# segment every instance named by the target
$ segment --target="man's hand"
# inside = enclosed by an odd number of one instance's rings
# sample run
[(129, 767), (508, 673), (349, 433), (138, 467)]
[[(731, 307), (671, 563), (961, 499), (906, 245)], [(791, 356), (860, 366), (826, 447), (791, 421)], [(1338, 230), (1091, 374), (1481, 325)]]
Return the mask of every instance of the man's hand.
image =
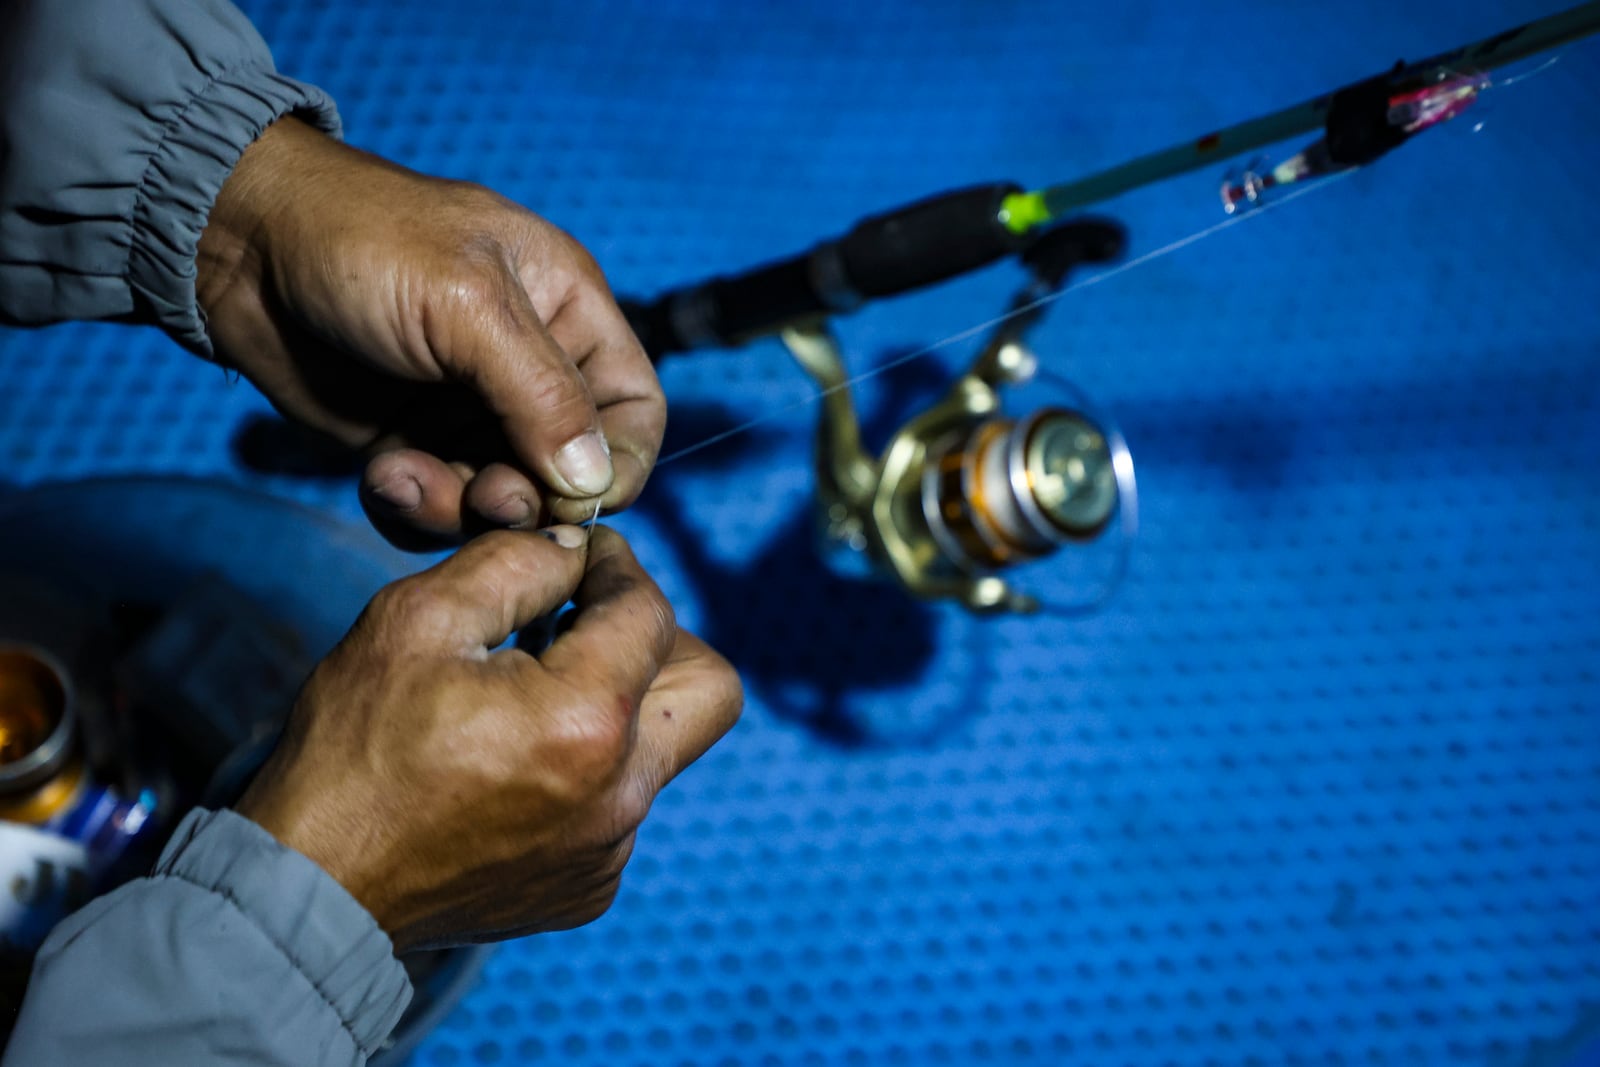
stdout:
[[(734, 724), (742, 699), (737, 678), (724, 661), (694, 636), (676, 629), (670, 606), (617, 534), (598, 529), (586, 555), (578, 529), (558, 526), (543, 536), (509, 531), (485, 534), (431, 570), (380, 591), (339, 647), (316, 669), (297, 704), (283, 740), (237, 808), (326, 869), (372, 912), (401, 950), (497, 939), (586, 923), (610, 906), (639, 825), (659, 790)], [(489, 651), (532, 620), (558, 609), (571, 595), (576, 608), (571, 625), (537, 658), (518, 650)]]
[(414, 533), (455, 541), (476, 522), (516, 527), (590, 518), (598, 496), (608, 510), (625, 506), (638, 495), (656, 458), (665, 424), (665, 403), (653, 369), (612, 298), (599, 267), (581, 246), (556, 227), (480, 186), (425, 177), (334, 141), (291, 116), (275, 123), (246, 151), (218, 198), (199, 245), (197, 292), (218, 357), (255, 383), (283, 413), (348, 445), (373, 452), (363, 484), (363, 500), (379, 528), (401, 542)]

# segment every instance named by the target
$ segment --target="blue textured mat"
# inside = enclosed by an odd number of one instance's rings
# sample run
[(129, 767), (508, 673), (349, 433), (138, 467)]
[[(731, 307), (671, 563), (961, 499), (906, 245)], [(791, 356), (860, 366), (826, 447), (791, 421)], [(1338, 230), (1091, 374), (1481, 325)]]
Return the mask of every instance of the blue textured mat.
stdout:
[[(743, 667), (751, 700), (738, 731), (658, 802), (615, 911), (591, 928), (506, 946), (476, 991), (417, 1055), (419, 1064), (1483, 1064), (1504, 1067), (1598, 1062), (1600, 996), (1600, 270), (1595, 267), (1600, 56), (1592, 45), (1353, 178), (1061, 302), (1039, 338), (1046, 355), (1117, 413), (1140, 465), (1144, 527), (1130, 580), (1108, 613), (1083, 621), (980, 621), (829, 579), (808, 552), (809, 412), (789, 412), (724, 449), (665, 467), (624, 527), (682, 612)], [(869, 211), (970, 180), (1057, 181), (1530, 18), (1547, 7), (1491, 3), (1208, 6), (956, 2), (786, 6), (676, 0), (549, 5), (404, 0), (249, 3), (285, 71), (322, 83), (340, 100), (351, 140), (421, 169), (486, 182), (569, 228), (596, 253), (619, 291), (642, 293), (807, 245)], [(0, 335), (0, 448), (6, 478), (22, 484), (127, 471), (188, 472), (254, 484), (357, 519), (352, 487), (249, 476), (230, 456), (228, 438), (264, 402), (148, 331), (78, 326)], [(769, 344), (667, 365), (676, 444), (808, 395), (805, 380)], [(992, 316), (1019, 276), (1011, 267), (854, 316), (841, 329), (859, 367)], [(1179, 180), (1111, 205), (1144, 252), (1217, 221), (1216, 174)], [(961, 346), (916, 366), (924, 378), (970, 353)]]

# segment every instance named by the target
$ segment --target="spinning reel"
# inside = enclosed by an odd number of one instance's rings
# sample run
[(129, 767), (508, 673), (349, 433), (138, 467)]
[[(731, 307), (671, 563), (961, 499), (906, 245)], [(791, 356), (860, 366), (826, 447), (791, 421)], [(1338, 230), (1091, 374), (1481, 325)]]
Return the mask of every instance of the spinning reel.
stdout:
[(1023, 256), (1034, 277), (1013, 299), (1011, 312), (941, 399), (896, 430), (878, 458), (864, 452), (842, 351), (823, 320), (787, 327), (779, 335), (791, 354), (822, 390), (816, 449), (818, 506), (828, 547), (858, 552), (911, 593), (924, 599), (952, 599), (978, 612), (1038, 610), (1039, 601), (999, 575), (1008, 568), (1047, 557), (1066, 544), (1092, 541), (1107, 531), (1125, 491), (1132, 494), (1131, 464), (1120, 478), (1115, 457), (1127, 455), (1087, 413), (1067, 406), (1046, 406), (1020, 417), (1005, 412), (1006, 391), (1038, 377), (1041, 369), (1026, 336), (1043, 315), (1042, 300), (1058, 290), (1072, 266), (1114, 258), (1123, 248), (1122, 231), (1113, 224), (1085, 220), (1051, 232)]
[[(1130, 518), (1134, 492), (1131, 461), (1119, 437), (1088, 413), (1070, 385), (1042, 370), (1026, 337), (1074, 268), (1118, 259), (1127, 244), (1122, 227), (1104, 219), (1078, 219), (1013, 244), (1031, 275), (977, 356), (938, 401), (900, 426), (876, 458), (865, 451), (844, 355), (828, 324), (827, 312), (853, 306), (863, 298), (838, 295), (851, 260), (888, 274), (882, 246), (900, 244), (896, 258), (914, 260), (939, 244), (923, 229), (940, 200), (861, 224), (853, 233), (800, 259), (663, 296), (649, 309), (634, 308), (635, 327), (657, 355), (690, 346), (683, 334), (726, 344), (731, 321), (738, 339), (774, 330), (790, 353), (821, 390), (816, 448), (817, 506), (829, 555), (852, 553), (920, 599), (951, 599), (977, 612), (1038, 611), (1041, 600), (1016, 588), (1000, 573), (1052, 555), (1065, 544), (1092, 542), (1106, 533), (1121, 506)], [(1020, 417), (1006, 412), (1006, 395), (1027, 382), (1052, 379), (1068, 397)], [(774, 279), (807, 279), (811, 289), (774, 299)], [(751, 300), (765, 299), (778, 310), (765, 320)], [(969, 201), (977, 194), (1004, 195), (1003, 189), (958, 193)], [(832, 287), (817, 287), (816, 278), (832, 276)]]

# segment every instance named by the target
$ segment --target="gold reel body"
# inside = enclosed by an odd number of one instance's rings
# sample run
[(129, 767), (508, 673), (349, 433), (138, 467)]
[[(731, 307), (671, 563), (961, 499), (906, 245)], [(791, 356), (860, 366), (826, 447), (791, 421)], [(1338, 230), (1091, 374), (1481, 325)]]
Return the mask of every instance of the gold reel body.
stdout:
[(1105, 435), (1087, 416), (1064, 407), (1047, 407), (1020, 421), (1002, 413), (1001, 388), (1030, 379), (1037, 370), (1037, 361), (1021, 334), (1038, 316), (1021, 313), (1006, 322), (940, 401), (899, 428), (876, 460), (864, 451), (842, 352), (823, 322), (790, 327), (781, 335), (790, 352), (823, 390), (816, 457), (825, 536), (834, 544), (863, 554), (912, 594), (927, 599), (954, 599), (973, 611), (1034, 611), (1039, 603), (997, 574), (1005, 568), (1048, 556), (1068, 542), (1092, 540), (1106, 529), (1117, 509), (1120, 495), (1113, 454)]

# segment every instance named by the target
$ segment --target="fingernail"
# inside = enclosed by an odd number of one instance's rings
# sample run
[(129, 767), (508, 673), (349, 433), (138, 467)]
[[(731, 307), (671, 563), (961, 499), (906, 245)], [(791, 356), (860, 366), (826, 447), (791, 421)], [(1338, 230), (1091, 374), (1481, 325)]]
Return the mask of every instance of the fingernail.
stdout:
[(554, 463), (556, 470), (582, 496), (597, 496), (603, 494), (612, 484), (614, 476), (609, 449), (600, 434), (589, 432), (571, 440), (555, 454)]
[(486, 517), (496, 522), (510, 526), (516, 526), (527, 522), (532, 516), (533, 512), (527, 500), (520, 496), (513, 495), (501, 501), (486, 512)]
[(374, 496), (398, 511), (407, 512), (415, 510), (422, 502), (422, 492), (419, 482), (407, 476), (398, 476), (370, 489)]
[(584, 545), (586, 541), (586, 536), (584, 530), (578, 527), (569, 525), (562, 525), (543, 529), (539, 531), (541, 535), (568, 549), (578, 548)]

